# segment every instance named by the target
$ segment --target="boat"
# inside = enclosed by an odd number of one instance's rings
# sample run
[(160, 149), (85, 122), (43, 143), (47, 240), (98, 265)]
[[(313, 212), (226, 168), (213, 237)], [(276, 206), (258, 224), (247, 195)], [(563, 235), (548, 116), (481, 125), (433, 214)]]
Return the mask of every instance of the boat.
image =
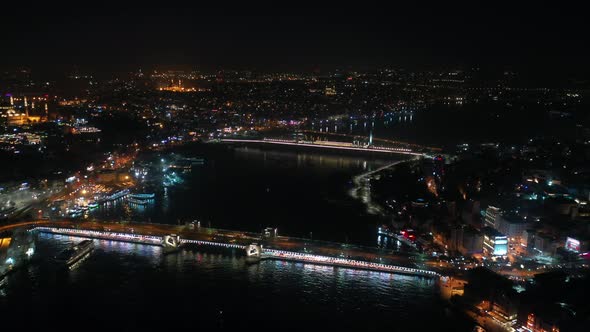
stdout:
[(83, 214), (83, 210), (78, 208), (73, 208), (75, 209), (69, 209), (66, 211), (68, 216), (72, 218), (75, 218), (81, 216)]
[(205, 164), (205, 160), (202, 158), (178, 158), (169, 165), (169, 168), (185, 171), (183, 172), (190, 172), (194, 166), (198, 166), (203, 165)]
[(94, 244), (92, 240), (84, 240), (70, 248), (66, 249), (59, 254), (55, 257), (56, 261), (65, 265), (70, 269), (73, 265), (79, 261), (88, 257), (90, 253), (94, 248)]
[(151, 200), (138, 199), (132, 198), (127, 198), (127, 202), (132, 204), (139, 205), (147, 205), (153, 201)]
[(154, 193), (139, 193), (137, 194), (129, 194), (128, 197), (131, 198), (141, 200), (148, 200), (156, 198)]
[(98, 202), (100, 204), (106, 203), (106, 202), (118, 200), (118, 199), (126, 197), (129, 193), (129, 189), (125, 189), (123, 190), (117, 191), (99, 199)]

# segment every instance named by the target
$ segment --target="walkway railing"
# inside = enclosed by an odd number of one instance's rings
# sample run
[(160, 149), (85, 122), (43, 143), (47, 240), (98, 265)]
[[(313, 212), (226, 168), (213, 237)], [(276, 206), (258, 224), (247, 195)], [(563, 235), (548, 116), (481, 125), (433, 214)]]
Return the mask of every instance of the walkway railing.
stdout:
[(55, 234), (93, 238), (112, 240), (116, 241), (129, 242), (153, 245), (162, 245), (163, 241), (163, 238), (159, 236), (145, 235), (126, 233), (121, 233), (104, 231), (88, 230), (68, 228), (40, 227), (37, 227), (33, 229), (43, 232)]
[(267, 258), (283, 260), (292, 260), (327, 265), (340, 266), (353, 268), (406, 274), (419, 275), (432, 277), (436, 277), (440, 276), (437, 272), (413, 268), (363, 261), (335, 257), (307, 254), (280, 250), (268, 249), (263, 249), (263, 257)]
[(201, 245), (214, 246), (229, 248), (238, 249), (246, 249), (246, 246), (242, 245), (235, 244), (231, 244), (219, 242), (206, 241), (196, 240), (185, 239), (181, 239), (181, 243), (185, 243)]

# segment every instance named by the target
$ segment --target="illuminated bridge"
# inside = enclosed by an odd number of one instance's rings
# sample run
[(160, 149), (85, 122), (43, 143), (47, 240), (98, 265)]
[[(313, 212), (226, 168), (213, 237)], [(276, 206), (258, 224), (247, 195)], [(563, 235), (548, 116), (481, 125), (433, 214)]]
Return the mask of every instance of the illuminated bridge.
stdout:
[(213, 140), (216, 141), (230, 143), (242, 143), (259, 144), (278, 145), (302, 147), (308, 147), (321, 149), (340, 150), (356, 151), (376, 153), (387, 154), (400, 154), (418, 156), (427, 156), (427, 153), (415, 152), (414, 150), (406, 148), (383, 147), (371, 146), (365, 146), (355, 145), (351, 143), (328, 141), (299, 141), (291, 140), (269, 139), (223, 139)]
[[(428, 277), (437, 277), (441, 276), (437, 272), (414, 268), (372, 262), (368, 261), (304, 253), (292, 251), (262, 248), (259, 257), (261, 260), (268, 259), (291, 261), (314, 264), (375, 271), (391, 273), (407, 274)], [(47, 233), (81, 237), (85, 237), (118, 241), (146, 244), (148, 245), (167, 246), (165, 239), (171, 235), (157, 236), (159, 235), (144, 235), (132, 233), (60, 227), (49, 227), (39, 226), (31, 229)], [(201, 240), (182, 238), (178, 236), (174, 235), (180, 239), (178, 245), (187, 244), (210, 247), (220, 247), (224, 248), (246, 250), (247, 245), (217, 241)]]
[(416, 275), (430, 277), (437, 277), (441, 276), (437, 272), (413, 268), (364, 261), (342, 258), (309, 254), (288, 251), (269, 249), (263, 249), (262, 258), (311, 263), (321, 265), (326, 265), (342, 267), (394, 273)]

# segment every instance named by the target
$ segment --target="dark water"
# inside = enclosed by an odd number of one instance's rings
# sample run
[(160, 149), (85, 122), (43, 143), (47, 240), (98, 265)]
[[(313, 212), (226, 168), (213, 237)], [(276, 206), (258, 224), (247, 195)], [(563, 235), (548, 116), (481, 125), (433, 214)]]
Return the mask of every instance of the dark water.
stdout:
[(423, 278), (283, 262), (266, 261), (256, 265), (247, 265), (240, 252), (224, 251), (184, 251), (178, 254), (163, 256), (159, 247), (95, 240), (95, 251), (73, 271), (65, 272), (53, 263), (52, 257), (60, 251), (81, 239), (64, 236), (39, 234), (36, 262), (9, 276), (7, 287), (0, 291), (0, 311), (2, 318), (29, 328), (50, 327), (57, 330), (136, 329), (153, 329), (157, 326), (167, 326), (172, 329), (211, 330), (219, 329), (228, 330), (328, 330), (337, 329), (405, 331), (412, 330), (425, 330), (434, 325), (437, 331), (465, 330), (465, 325), (446, 315), (443, 306), (438, 303), (436, 284), (433, 280)]
[(581, 116), (562, 117), (553, 115), (540, 107), (530, 106), (508, 106), (501, 104), (472, 104), (459, 107), (437, 105), (422, 111), (404, 112), (368, 119), (328, 121), (314, 124), (312, 129), (330, 133), (361, 135), (368, 138), (371, 131), (374, 138), (397, 139), (404, 141), (452, 149), (456, 144), (465, 143), (499, 142), (509, 144), (521, 144), (530, 138), (539, 136), (548, 137), (554, 136), (564, 138), (579, 134), (583, 130), (576, 125), (587, 121), (585, 115)]
[[(153, 329), (230, 330), (379, 330), (396, 331), (421, 330), (454, 331), (469, 330), (469, 323), (450, 316), (439, 298), (436, 282), (430, 279), (287, 262), (266, 261), (256, 265), (247, 265), (241, 251), (184, 251), (178, 254), (164, 255), (158, 247), (95, 240), (96, 250), (73, 271), (64, 272), (53, 263), (52, 256), (81, 239), (39, 234), (36, 262), (10, 276), (0, 298), (0, 316), (36, 328), (51, 327), (64, 330), (127, 329)], [(205, 157), (205, 164), (184, 175), (185, 183), (157, 194), (154, 206), (146, 208), (131, 207), (123, 202), (96, 212), (95, 217), (171, 223), (199, 218), (207, 226), (255, 231), (267, 226), (279, 227), (279, 233), (307, 237), (313, 231), (313, 238), (373, 245), (376, 241), (376, 225), (381, 221), (380, 217), (368, 214), (366, 206), (350, 197), (351, 177), (396, 160), (376, 160), (361, 156), (340, 156), (298, 151), (282, 151), (197, 145), (176, 152), (184, 155)], [(161, 158), (156, 155), (145, 158)]]
[[(194, 167), (192, 172), (180, 175), (186, 182), (158, 193), (153, 206), (149, 207), (133, 207), (120, 202), (118, 206), (102, 209), (93, 216), (108, 219), (121, 219), (167, 223), (181, 223), (198, 219), (206, 226), (220, 228), (259, 232), (266, 227), (278, 227), (279, 234), (342, 242), (372, 245), (376, 244), (376, 226), (383, 221), (377, 216), (368, 214), (366, 206), (349, 195), (349, 190), (353, 187), (352, 178), (356, 175), (403, 158), (394, 156), (384, 159), (376, 159), (361, 155), (346, 156), (329, 154), (320, 154), (308, 151), (284, 151), (261, 149), (249, 147), (231, 148), (227, 146), (195, 145), (176, 152), (185, 156), (196, 156), (205, 158), (205, 165)], [(149, 160), (160, 160), (160, 156), (145, 156)], [(166, 158), (170, 158), (170, 154), (161, 154)]]

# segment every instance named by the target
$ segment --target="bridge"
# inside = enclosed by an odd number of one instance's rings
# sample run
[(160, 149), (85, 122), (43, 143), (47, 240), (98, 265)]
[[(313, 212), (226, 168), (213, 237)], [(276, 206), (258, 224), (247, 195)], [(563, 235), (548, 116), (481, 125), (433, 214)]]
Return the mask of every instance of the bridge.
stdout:
[[(378, 138), (371, 135), (370, 138), (371, 141), (376, 141), (388, 144), (399, 145), (414, 148), (418, 150), (428, 150), (434, 153), (438, 152), (439, 153), (443, 150), (438, 147), (428, 146), (402, 141), (390, 139)], [(308, 130), (302, 129), (298, 132), (315, 135), (328, 136), (333, 136), (340, 137), (348, 139), (357, 140), (363, 140), (367, 138), (366, 136), (341, 133), (326, 132), (314, 130)]]
[[(102, 222), (88, 222), (76, 223), (65, 221), (55, 222), (41, 221), (37, 223), (33, 222), (16, 224), (15, 227), (22, 227), (39, 232), (87, 238), (92, 238), (159, 246), (169, 249), (176, 249), (181, 246), (188, 245), (210, 248), (236, 249), (244, 251), (248, 248), (253, 246), (253, 242), (265, 242), (265, 245), (256, 245), (260, 250), (256, 252), (256, 258), (260, 260), (279, 260), (356, 269), (430, 277), (440, 277), (438, 272), (405, 265), (410, 265), (405, 257), (389, 256), (358, 247), (350, 249), (339, 249), (344, 244), (317, 242), (303, 242), (298, 238), (279, 237), (275, 240), (267, 240), (261, 239), (260, 234), (207, 228), (192, 230), (183, 226), (156, 224), (125, 224)], [(306, 252), (298, 252), (303, 243), (307, 248)], [(396, 259), (404, 265), (396, 264)], [(382, 260), (386, 258), (387, 264)]]
[(437, 277), (441, 276), (437, 272), (426, 270), (400, 266), (349, 259), (344, 258), (316, 255), (287, 251), (283, 250), (265, 249), (263, 248), (261, 255), (262, 258), (291, 261), (303, 262), (320, 265), (325, 265), (357, 269), (404, 274), (416, 275), (430, 277)]
[(229, 143), (245, 143), (254, 144), (277, 145), (301, 147), (307, 147), (321, 149), (368, 152), (372, 153), (389, 154), (399, 154), (417, 156), (428, 156), (428, 154), (420, 152), (415, 152), (414, 150), (405, 148), (384, 147), (380, 147), (369, 145), (365, 146), (355, 145), (349, 143), (330, 141), (300, 141), (292, 140), (270, 139), (265, 138), (263, 139), (222, 139), (212, 140), (215, 141)]

